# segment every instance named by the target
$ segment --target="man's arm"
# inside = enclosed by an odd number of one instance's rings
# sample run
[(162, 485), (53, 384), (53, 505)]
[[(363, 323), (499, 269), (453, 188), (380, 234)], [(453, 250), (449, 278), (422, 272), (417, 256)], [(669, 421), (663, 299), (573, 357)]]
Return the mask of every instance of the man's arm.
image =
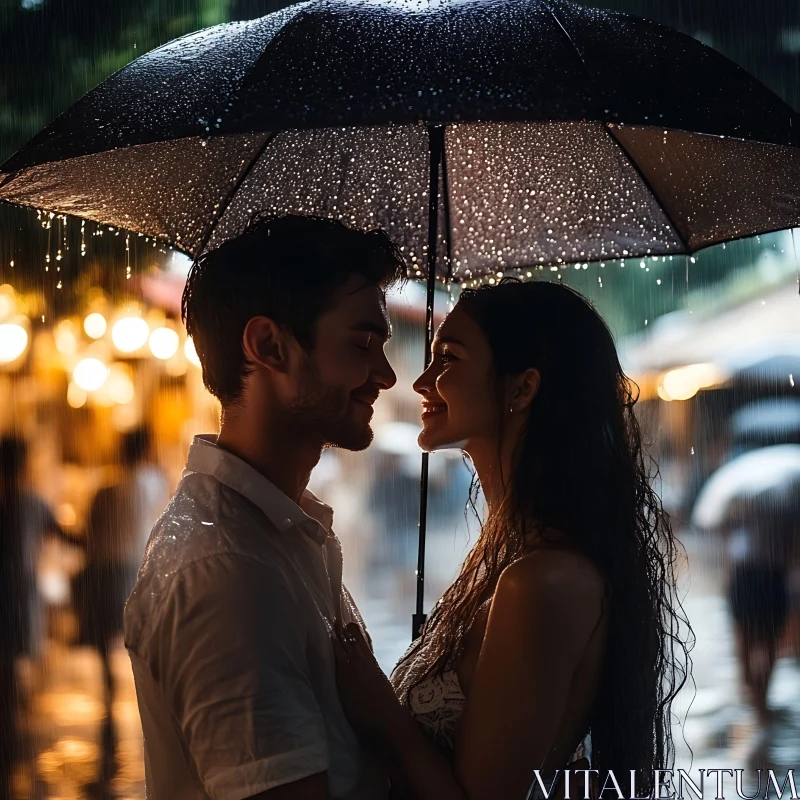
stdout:
[[(199, 560), (176, 573), (156, 633), (158, 654), (151, 666), (183, 737), (197, 772), (208, 794), (216, 798), (237, 797), (308, 797), (312, 800), (325, 800), (323, 779), (329, 766), (325, 722), (315, 694), (306, 653), (306, 626), (290, 586), (278, 568), (247, 557), (222, 553)], [(280, 790), (294, 794), (271, 794)]]
[(309, 777), (259, 794), (248, 800), (329, 800), (327, 771)]

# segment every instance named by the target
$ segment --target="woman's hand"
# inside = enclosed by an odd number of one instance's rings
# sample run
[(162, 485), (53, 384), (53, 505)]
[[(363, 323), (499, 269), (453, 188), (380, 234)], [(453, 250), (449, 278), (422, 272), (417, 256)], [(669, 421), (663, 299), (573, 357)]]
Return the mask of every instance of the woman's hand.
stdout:
[(345, 713), (356, 732), (364, 736), (371, 736), (385, 740), (401, 708), (391, 685), (375, 659), (358, 625), (351, 623), (343, 629), (338, 624), (332, 639), (336, 661), (338, 690)]

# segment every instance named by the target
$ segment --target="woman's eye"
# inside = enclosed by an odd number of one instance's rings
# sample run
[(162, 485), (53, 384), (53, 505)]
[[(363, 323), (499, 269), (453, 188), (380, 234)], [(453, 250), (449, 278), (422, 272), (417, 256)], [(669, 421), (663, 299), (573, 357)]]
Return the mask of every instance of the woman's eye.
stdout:
[(356, 341), (355, 346), (362, 350), (367, 351), (370, 349), (371, 341), (371, 337), (368, 337), (366, 340)]
[(441, 353), (441, 361), (443, 366), (447, 366), (450, 362), (454, 360), (454, 358), (450, 352), (446, 351)]

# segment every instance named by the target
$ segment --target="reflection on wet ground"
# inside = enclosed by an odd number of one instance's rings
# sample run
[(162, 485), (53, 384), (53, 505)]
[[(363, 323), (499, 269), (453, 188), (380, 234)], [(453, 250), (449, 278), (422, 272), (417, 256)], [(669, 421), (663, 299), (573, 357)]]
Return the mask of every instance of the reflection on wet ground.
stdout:
[[(679, 720), (686, 720), (683, 732), (676, 727), (677, 766), (695, 773), (700, 769), (720, 768), (753, 770), (760, 765), (784, 772), (800, 763), (800, 661), (784, 657), (778, 662), (770, 693), (771, 705), (775, 710), (774, 722), (767, 736), (757, 736), (754, 715), (740, 697), (730, 622), (722, 589), (722, 579), (713, 553), (690, 541), (687, 547), (693, 569), (685, 606), (698, 640), (693, 654), (696, 691), (689, 684), (673, 708)], [(90, 649), (69, 649), (50, 644), (40, 679), (31, 679), (38, 688), (31, 702), (31, 739), (35, 744), (35, 779), (29, 766), (19, 777), (16, 796), (24, 798), (69, 800), (91, 796), (88, 787), (98, 774), (98, 745), (103, 711), (99, 660)], [(119, 646), (114, 654), (113, 667), (119, 688), (114, 713), (120, 736), (118, 751), (120, 769), (113, 786), (114, 798), (144, 798), (142, 743), (131, 671), (125, 651)], [(384, 668), (390, 668), (407, 643), (411, 615), (398, 616), (395, 602), (372, 599), (362, 603), (364, 614), (372, 630), (378, 656)], [(735, 797), (732, 782), (724, 795)]]
[(16, 797), (34, 800), (69, 800), (86, 797), (109, 797), (132, 800), (144, 797), (144, 775), (142, 739), (131, 669), (127, 654), (121, 646), (114, 651), (112, 667), (119, 689), (113, 709), (119, 737), (117, 752), (119, 770), (108, 793), (104, 795), (94, 793), (92, 785), (97, 779), (100, 760), (99, 744), (104, 712), (100, 661), (93, 651), (86, 648), (69, 649), (51, 643), (47, 650), (40, 678), (31, 679), (39, 686), (30, 703), (31, 728), (28, 735), (34, 744), (35, 762), (24, 764), (17, 781)]

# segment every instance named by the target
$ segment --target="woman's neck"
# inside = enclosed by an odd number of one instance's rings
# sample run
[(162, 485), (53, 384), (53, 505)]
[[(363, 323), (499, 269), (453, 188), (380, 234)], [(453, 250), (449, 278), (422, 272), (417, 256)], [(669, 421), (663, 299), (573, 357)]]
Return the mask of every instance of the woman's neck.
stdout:
[(498, 449), (497, 444), (488, 442), (469, 442), (465, 450), (475, 469), (483, 496), (487, 504), (490, 514), (498, 512), (509, 490), (512, 465), (511, 448)]

